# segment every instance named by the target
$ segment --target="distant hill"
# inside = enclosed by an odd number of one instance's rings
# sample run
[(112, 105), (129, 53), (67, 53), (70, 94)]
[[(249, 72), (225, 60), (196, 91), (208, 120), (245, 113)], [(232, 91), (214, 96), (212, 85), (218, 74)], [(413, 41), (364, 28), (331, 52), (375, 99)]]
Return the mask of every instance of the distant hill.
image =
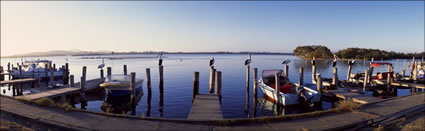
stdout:
[[(119, 54), (159, 54), (160, 52), (160, 51), (149, 51), (138, 52), (134, 51), (128, 52), (124, 52), (104, 51), (91, 51), (71, 50), (68, 51), (64, 50), (51, 50), (53, 51), (39, 52), (35, 52), (17, 55), (9, 56), (2, 56), (2, 58), (6, 58), (27, 57), (35, 57), (56, 56), (91, 56), (100, 55)], [(236, 52), (219, 51), (215, 52), (163, 52), (161, 51), (162, 54), (248, 54), (249, 52), (248, 51)], [(263, 54), (286, 55), (293, 55), (293, 53), (289, 53), (269, 52), (251, 52), (250, 53), (260, 55)]]

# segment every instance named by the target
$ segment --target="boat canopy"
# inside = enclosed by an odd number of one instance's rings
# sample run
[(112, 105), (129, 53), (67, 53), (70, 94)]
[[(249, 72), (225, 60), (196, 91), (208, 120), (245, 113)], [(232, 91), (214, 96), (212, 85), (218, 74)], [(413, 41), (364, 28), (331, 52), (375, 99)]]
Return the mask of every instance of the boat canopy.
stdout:
[(262, 76), (263, 78), (268, 77), (275, 77), (275, 73), (280, 72), (282, 77), (283, 76), (284, 76), (283, 70), (275, 69), (272, 69), (268, 70), (263, 70), (262, 72)]
[(378, 68), (382, 65), (393, 65), (391, 63), (385, 62), (371, 62), (370, 65), (371, 67), (375, 67)]

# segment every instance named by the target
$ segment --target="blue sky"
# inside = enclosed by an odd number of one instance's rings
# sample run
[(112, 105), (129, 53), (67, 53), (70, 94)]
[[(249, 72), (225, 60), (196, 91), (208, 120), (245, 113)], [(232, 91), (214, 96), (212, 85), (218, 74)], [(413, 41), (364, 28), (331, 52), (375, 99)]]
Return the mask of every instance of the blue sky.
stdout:
[[(419, 52), (424, 51), (424, 1), (410, 1), (406, 2), (394, 1), (339, 1), (298, 2), (292, 1), (242, 1), (222, 2), (210, 1), (206, 2), (192, 1), (166, 2), (144, 1), (110, 2), (104, 1), (61, 1), (49, 2), (43, 1), (23, 2), (1, 1), (1, 56), (39, 51), (80, 49), (85, 50), (144, 51), (148, 50), (161, 51), (253, 51), (292, 52), (298, 45), (326, 45), (333, 51), (350, 47), (375, 48), (400, 52)], [(25, 45), (26, 49), (17, 49), (15, 45)]]

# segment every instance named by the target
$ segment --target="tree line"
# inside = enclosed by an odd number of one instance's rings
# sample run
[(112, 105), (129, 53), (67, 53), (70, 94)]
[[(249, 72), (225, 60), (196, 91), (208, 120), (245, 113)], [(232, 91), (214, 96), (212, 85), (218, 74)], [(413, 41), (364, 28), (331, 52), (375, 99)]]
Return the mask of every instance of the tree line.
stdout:
[[(425, 51), (420, 53), (405, 53), (392, 51), (388, 51), (376, 49), (356, 48), (347, 48), (338, 51), (334, 54), (337, 56), (341, 59), (372, 59), (370, 58), (378, 59), (382, 59), (386, 60), (391, 59), (410, 59), (414, 57), (418, 58), (425, 57)], [(305, 46), (299, 46), (293, 51), (295, 56), (305, 59), (312, 59), (313, 55), (315, 58), (324, 59), (331, 59), (333, 58), (333, 54), (326, 46), (316, 45), (309, 45)]]

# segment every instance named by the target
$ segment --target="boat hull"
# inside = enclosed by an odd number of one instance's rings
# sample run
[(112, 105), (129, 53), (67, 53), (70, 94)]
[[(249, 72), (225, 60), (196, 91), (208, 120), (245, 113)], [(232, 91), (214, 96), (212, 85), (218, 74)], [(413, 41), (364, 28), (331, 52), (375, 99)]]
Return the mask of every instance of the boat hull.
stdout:
[[(32, 78), (32, 72), (30, 72), (22, 71), (22, 78)], [(11, 73), (12, 77), (15, 78), (21, 78), (19, 74), (19, 71), (14, 71), (12, 72)], [(57, 77), (62, 77), (63, 75), (62, 71), (55, 71), (54, 74), (55, 79)], [(47, 76), (46, 76), (44, 71), (42, 72), (40, 72), (40, 78), (48, 78), (50, 77), (50, 73), (49, 71)], [(36, 71), (34, 74), (35, 79), (36, 78), (38, 77), (38, 73)]]

